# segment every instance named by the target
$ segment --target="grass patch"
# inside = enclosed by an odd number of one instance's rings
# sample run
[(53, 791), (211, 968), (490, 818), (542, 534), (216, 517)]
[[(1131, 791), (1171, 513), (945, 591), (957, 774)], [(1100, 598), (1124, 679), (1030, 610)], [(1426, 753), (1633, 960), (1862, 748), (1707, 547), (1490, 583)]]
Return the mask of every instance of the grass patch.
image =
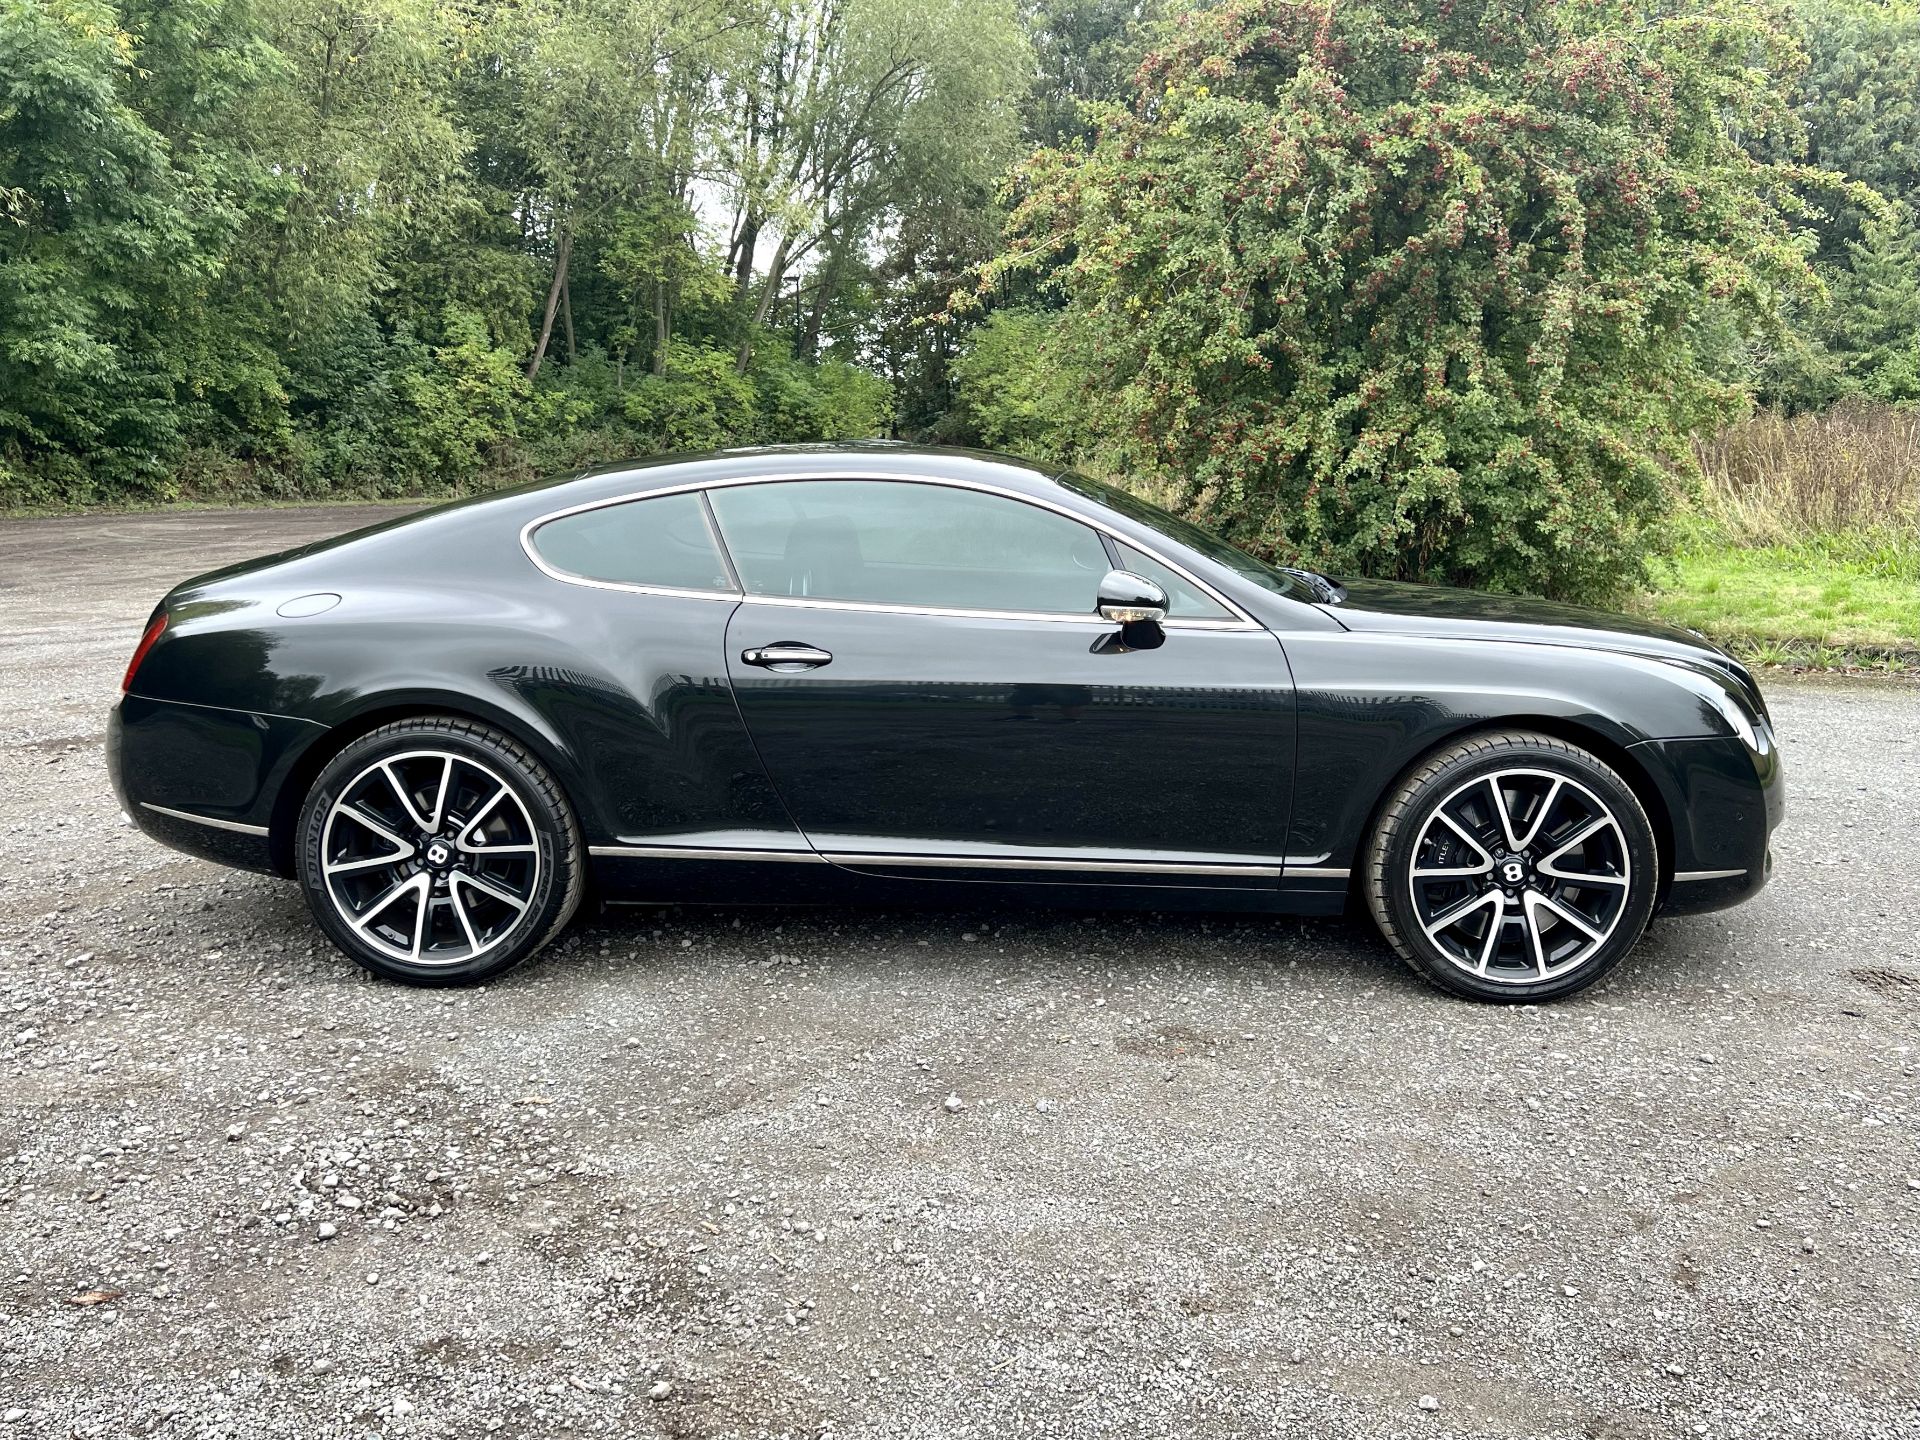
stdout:
[(1895, 534), (1814, 537), (1797, 544), (1737, 548), (1704, 529), (1664, 567), (1663, 583), (1642, 605), (1649, 615), (1697, 629), (1758, 663), (1837, 668), (1920, 669), (1920, 547)]
[(1760, 664), (1920, 672), (1920, 409), (1853, 403), (1815, 414), (1757, 413), (1694, 445), (1705, 484), (1685, 520), (1685, 543), (1659, 571), (1660, 583), (1639, 609), (1700, 631)]

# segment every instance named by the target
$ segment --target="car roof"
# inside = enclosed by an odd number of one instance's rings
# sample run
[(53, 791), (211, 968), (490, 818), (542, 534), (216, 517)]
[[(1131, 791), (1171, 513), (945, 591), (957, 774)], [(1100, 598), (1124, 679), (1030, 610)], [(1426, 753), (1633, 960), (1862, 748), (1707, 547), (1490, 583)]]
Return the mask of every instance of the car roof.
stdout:
[(742, 447), (603, 464), (526, 489), (567, 504), (711, 480), (782, 476), (912, 476), (1009, 480), (1050, 486), (1059, 469), (1015, 456), (959, 447), (926, 446), (892, 441), (863, 441)]
[(364, 555), (391, 546), (456, 546), (476, 530), (516, 532), (524, 525), (564, 511), (588, 508), (665, 489), (752, 478), (915, 478), (972, 481), (1031, 494), (1060, 494), (1065, 488), (1055, 482), (1060, 470), (1016, 457), (956, 447), (919, 446), (886, 440), (735, 448), (614, 462), (438, 504), (331, 538), (209, 572), (177, 587), (176, 593), (286, 563), (315, 559), (351, 549)]

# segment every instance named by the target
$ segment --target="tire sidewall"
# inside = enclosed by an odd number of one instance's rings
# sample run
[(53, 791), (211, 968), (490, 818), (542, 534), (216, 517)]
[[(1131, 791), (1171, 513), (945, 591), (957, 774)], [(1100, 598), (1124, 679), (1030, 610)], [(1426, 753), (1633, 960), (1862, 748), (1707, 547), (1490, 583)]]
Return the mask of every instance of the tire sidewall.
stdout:
[[(579, 836), (574, 818), (551, 775), (518, 745), (484, 726), (445, 719), (423, 719), (387, 725), (349, 743), (321, 769), (303, 803), (297, 828), (296, 873), (310, 911), (330, 940), (353, 960), (376, 975), (414, 985), (449, 986), (478, 983), (516, 966), (555, 936), (576, 908), (581, 887)], [(414, 966), (391, 958), (366, 944), (338, 912), (326, 885), (320, 864), (326, 817), (341, 791), (377, 760), (425, 748), (469, 756), (507, 783), (532, 819), (540, 871), (534, 897), (505, 940), (470, 960), (443, 966)]]
[[(1474, 750), (1422, 769), (1411, 783), (1418, 793), (1382, 826), (1373, 854), (1381, 870), (1370, 901), (1387, 929), (1401, 937), (1398, 949), (1424, 977), (1449, 991), (1476, 999), (1520, 1003), (1558, 999), (1592, 985), (1609, 973), (1637, 943), (1653, 913), (1659, 887), (1659, 856), (1656, 838), (1639, 798), (1615, 771), (1587, 752), (1543, 736), (1507, 736), (1498, 747)], [(1597, 953), (1573, 971), (1526, 984), (1485, 981), (1460, 969), (1427, 937), (1414, 909), (1409, 880), (1417, 840), (1437, 808), (1461, 789), (1496, 772), (1537, 768), (1586, 785), (1606, 804), (1621, 827), (1633, 880), (1619, 924)]]

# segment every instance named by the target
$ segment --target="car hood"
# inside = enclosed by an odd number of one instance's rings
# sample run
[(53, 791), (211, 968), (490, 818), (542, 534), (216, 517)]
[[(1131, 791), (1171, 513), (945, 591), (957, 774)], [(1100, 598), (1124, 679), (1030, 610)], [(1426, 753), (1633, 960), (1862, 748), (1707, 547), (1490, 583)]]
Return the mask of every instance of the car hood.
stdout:
[(1533, 598), (1450, 588), (1362, 579), (1342, 582), (1344, 598), (1318, 606), (1352, 631), (1441, 638), (1485, 639), (1594, 648), (1726, 668), (1732, 657), (1696, 632), (1658, 622)]

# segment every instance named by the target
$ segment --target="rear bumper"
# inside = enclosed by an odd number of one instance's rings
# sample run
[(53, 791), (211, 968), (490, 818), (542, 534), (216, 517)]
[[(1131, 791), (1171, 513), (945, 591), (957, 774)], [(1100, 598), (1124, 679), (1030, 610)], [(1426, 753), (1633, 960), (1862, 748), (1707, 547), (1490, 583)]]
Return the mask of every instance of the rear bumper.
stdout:
[(229, 866), (271, 873), (286, 873), (273, 844), (274, 813), (281, 786), (298, 755), (326, 730), (314, 722), (226, 709), (153, 700), (129, 694), (110, 712), (105, 753), (112, 786), (125, 812), (144, 833), (170, 847)]
[(1701, 913), (1726, 908), (1752, 897), (1766, 884), (1772, 872), (1771, 833), (1785, 817), (1785, 784), (1777, 747), (1768, 728), (1760, 726), (1755, 747), (1733, 736), (1644, 742), (1632, 749), (1658, 783), (1673, 823), (1671, 881), (1660, 908), (1663, 914)]

